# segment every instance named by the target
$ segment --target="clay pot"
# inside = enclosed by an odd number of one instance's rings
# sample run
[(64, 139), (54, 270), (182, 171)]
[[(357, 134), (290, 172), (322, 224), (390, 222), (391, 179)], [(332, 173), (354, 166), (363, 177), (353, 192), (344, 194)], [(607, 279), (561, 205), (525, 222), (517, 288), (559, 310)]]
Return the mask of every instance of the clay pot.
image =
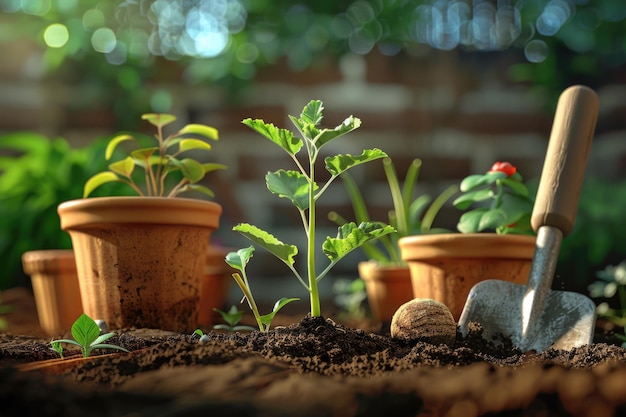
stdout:
[(44, 332), (50, 336), (63, 334), (70, 330), (73, 323), (82, 312), (81, 296), (76, 274), (76, 266), (73, 251), (69, 250), (38, 250), (25, 252), (22, 256), (23, 271), (30, 276), (40, 325)]
[(358, 263), (359, 276), (363, 279), (365, 283), (369, 306), (374, 319), (380, 322), (386, 323), (390, 323), (395, 312), (401, 305), (413, 299), (411, 277), (409, 267), (405, 265), (385, 266), (373, 261), (366, 261)]
[(133, 327), (154, 328), (182, 332), (194, 331), (198, 324), (201, 282), (205, 264), (205, 256), (211, 233), (218, 228), (222, 208), (218, 203), (182, 198), (144, 197), (102, 197), (67, 201), (58, 207), (62, 229), (69, 232), (74, 250), (84, 313), (96, 320), (104, 320), (110, 329)]
[(409, 264), (414, 298), (430, 298), (444, 303), (451, 311), (456, 322), (458, 321), (471, 288), (479, 282), (488, 279), (498, 279), (522, 285), (527, 284), (535, 248), (535, 236), (521, 235), (501, 235), (485, 233), (486, 234), (447, 234), (419, 235), (400, 238), (399, 243), (402, 259)]
[(221, 320), (221, 316), (212, 309), (216, 308), (224, 310), (230, 287), (233, 280), (231, 274), (236, 271), (225, 262), (225, 256), (229, 252), (227, 249), (211, 245), (206, 254), (206, 264), (204, 270), (203, 280), (200, 298), (201, 300), (201, 306), (198, 324), (202, 326), (210, 327)]

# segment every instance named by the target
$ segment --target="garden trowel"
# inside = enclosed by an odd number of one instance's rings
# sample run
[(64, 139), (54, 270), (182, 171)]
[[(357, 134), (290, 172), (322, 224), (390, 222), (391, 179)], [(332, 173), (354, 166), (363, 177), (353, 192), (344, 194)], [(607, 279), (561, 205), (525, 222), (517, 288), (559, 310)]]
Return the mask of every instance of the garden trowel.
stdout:
[(592, 343), (596, 316), (595, 303), (585, 295), (573, 292), (550, 290), (562, 240), (573, 228), (588, 156), (597, 118), (599, 101), (595, 91), (583, 86), (574, 86), (564, 90), (559, 99), (532, 215), (531, 225), (537, 234), (535, 250), (528, 282), (525, 286), (499, 280), (482, 281), (471, 289), (459, 322), (460, 331), (466, 337), (470, 321), (482, 325), (484, 339), (497, 341), (500, 336), (509, 337), (512, 343), (523, 351), (542, 351), (550, 347), (568, 350), (578, 346)]

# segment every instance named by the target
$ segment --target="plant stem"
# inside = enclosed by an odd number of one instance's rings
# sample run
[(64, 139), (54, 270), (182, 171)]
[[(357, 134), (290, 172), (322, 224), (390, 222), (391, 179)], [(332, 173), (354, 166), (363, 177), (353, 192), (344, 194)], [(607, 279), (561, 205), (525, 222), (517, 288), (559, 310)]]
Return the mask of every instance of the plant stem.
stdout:
[(315, 250), (315, 228), (316, 222), (314, 186), (315, 182), (315, 167), (314, 167), (316, 156), (315, 151), (309, 150), (311, 153), (309, 171), (311, 184), (309, 188), (309, 194), (308, 198), (309, 202), (308, 242), (307, 251), (307, 264), (311, 309), (311, 316), (316, 317), (321, 315), (321, 309), (320, 305), (317, 281), (315, 272)]

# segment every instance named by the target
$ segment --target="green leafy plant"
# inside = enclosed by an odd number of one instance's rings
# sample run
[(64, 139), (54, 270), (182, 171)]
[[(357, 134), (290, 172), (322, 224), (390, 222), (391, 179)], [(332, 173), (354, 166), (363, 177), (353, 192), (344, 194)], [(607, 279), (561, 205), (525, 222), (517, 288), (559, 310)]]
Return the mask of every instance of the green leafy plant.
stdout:
[(626, 347), (626, 260), (617, 265), (609, 265), (604, 269), (596, 273), (597, 280), (590, 284), (588, 287), (591, 297), (612, 299), (617, 296), (617, 308), (610, 307), (608, 302), (602, 302), (598, 305), (597, 310), (598, 315), (606, 318), (611, 322), (622, 329), (622, 333), (615, 335), (623, 342), (621, 347)]
[(237, 251), (228, 253), (226, 257), (226, 262), (232, 267), (241, 272), (239, 273), (233, 273), (232, 276), (244, 295), (244, 299), (246, 299), (261, 332), (268, 331), (275, 316), (284, 306), (292, 302), (300, 300), (297, 298), (281, 298), (275, 304), (271, 312), (265, 315), (261, 315), (253, 295), (248, 279), (246, 271), (246, 266), (252, 256), (255, 249), (254, 245)]
[[(0, 296), (0, 315), (2, 315), (12, 311), (12, 306), (6, 305), (2, 305), (2, 301)], [(0, 330), (7, 328), (8, 324), (6, 320), (2, 317), (0, 316)]]
[(219, 314), (222, 318), (225, 324), (217, 324), (213, 326), (213, 329), (218, 330), (224, 330), (228, 332), (233, 332), (249, 330), (254, 330), (254, 328), (250, 326), (243, 325), (239, 325), (239, 323), (243, 317), (244, 312), (233, 305), (227, 312), (217, 308), (212, 309)]
[[(27, 279), (22, 269), (22, 255), (25, 251), (47, 249), (71, 249), (70, 236), (61, 229), (56, 206), (65, 201), (80, 198), (83, 192), (83, 185), (91, 176), (106, 168), (107, 164), (102, 157), (107, 144), (107, 138), (99, 138), (82, 147), (73, 147), (65, 138), (50, 138), (34, 132), (15, 132), (0, 136), (0, 257), (2, 264), (0, 271), (0, 289), (10, 288), (16, 285), (24, 285)], [(128, 195), (132, 190), (122, 183), (110, 183), (97, 190), (93, 195)]]
[(460, 187), (462, 194), (453, 201), (454, 206), (461, 210), (465, 210), (474, 204), (482, 205), (462, 214), (457, 225), (458, 230), (463, 233), (473, 233), (492, 230), (499, 234), (517, 233), (522, 234), (533, 234), (530, 222), (533, 203), (527, 187), (523, 182), (522, 176), (518, 173), (516, 167), (507, 162), (496, 162), (487, 173), (480, 175), (471, 175), (462, 180)]
[[(380, 265), (402, 264), (398, 243), (401, 237), (417, 234), (442, 232), (446, 230), (431, 228), (437, 215), (446, 202), (458, 191), (458, 187), (453, 185), (445, 189), (434, 201), (431, 196), (424, 194), (414, 199), (415, 189), (422, 164), (421, 159), (414, 159), (408, 169), (401, 186), (392, 158), (387, 157), (382, 159), (382, 163), (392, 198), (393, 208), (388, 215), (389, 224), (397, 231), (381, 237), (375, 242), (364, 243), (361, 248), (368, 258), (377, 261)], [(352, 205), (356, 221), (360, 223), (371, 221), (370, 215), (363, 197), (355, 181), (349, 173), (345, 172), (341, 176)], [(347, 220), (334, 211), (329, 213), (329, 219), (340, 225), (346, 224)]]
[(51, 347), (51, 351), (52, 350), (58, 354), (60, 358), (63, 358), (64, 356), (63, 352), (64, 352), (63, 346), (61, 341), (57, 340), (52, 340), (50, 343)]
[[(197, 138), (218, 140), (218, 132), (214, 127), (198, 124), (187, 124), (174, 133), (164, 137), (163, 128), (176, 120), (175, 116), (168, 114), (142, 114), (142, 119), (147, 121), (158, 129), (155, 137), (158, 146), (151, 146), (135, 149), (124, 159), (111, 163), (108, 171), (101, 172), (93, 176), (85, 183), (83, 197), (88, 197), (97, 187), (110, 182), (121, 182), (128, 185), (139, 195), (174, 197), (181, 193), (188, 191), (198, 191), (211, 197), (215, 194), (208, 188), (198, 183), (210, 172), (227, 168), (223, 165), (214, 163), (202, 163), (190, 157), (180, 158), (181, 154), (190, 151), (211, 151), (211, 145), (205, 141)], [(128, 141), (140, 142), (137, 135), (122, 133), (113, 137), (108, 144), (104, 157), (109, 161), (119, 144)], [(143, 169), (145, 186), (142, 190), (133, 176), (136, 167)], [(179, 180), (173, 185), (168, 185), (167, 178), (174, 173), (179, 173)]]
[(83, 357), (89, 357), (91, 353), (94, 349), (114, 349), (128, 352), (128, 350), (122, 347), (116, 345), (102, 343), (116, 335), (112, 332), (100, 335), (101, 330), (93, 319), (83, 313), (73, 324), (71, 328), (71, 333), (74, 340), (70, 339), (59, 339), (51, 342), (52, 349), (62, 354), (61, 342), (79, 346), (82, 352)]
[[(337, 237), (326, 237), (321, 247), (329, 262), (327, 267), (319, 273), (316, 270), (316, 226), (317, 220), (316, 203), (335, 179), (352, 167), (387, 156), (384, 152), (378, 149), (368, 149), (356, 156), (345, 154), (329, 156), (324, 159), (326, 172), (330, 175), (324, 184), (318, 184), (315, 169), (321, 151), (327, 144), (359, 127), (361, 123), (359, 119), (352, 116), (345, 119), (343, 123), (332, 129), (320, 128), (323, 116), (323, 103), (318, 100), (311, 100), (304, 108), (299, 118), (292, 115), (288, 116), (302, 138), (287, 129), (279, 128), (262, 120), (244, 119), (243, 124), (247, 126), (284, 150), (292, 159), (298, 170), (280, 170), (266, 174), (266, 183), (269, 191), (282, 198), (287, 198), (299, 212), (306, 238), (306, 272), (304, 278), (294, 266), (298, 249), (296, 245), (284, 243), (269, 233), (247, 223), (236, 225), (233, 229), (270, 252), (274, 256), (287, 265), (310, 295), (311, 316), (320, 316), (321, 312), (318, 288), (318, 282), (323, 279), (336, 263), (353, 250), (370, 241), (395, 231), (393, 227), (379, 223), (347, 223), (338, 228)], [(229, 264), (243, 273), (245, 266), (252, 254), (252, 250), (247, 250), (242, 253), (229, 257), (237, 262)], [(240, 287), (251, 292), (245, 275), (233, 274)], [(308, 158), (304, 164), (296, 157), (303, 147)], [(248, 294), (244, 293), (250, 303)]]
[(357, 318), (363, 318), (367, 316), (367, 310), (365, 301), (367, 300), (367, 295), (365, 281), (359, 278), (355, 279), (337, 279), (333, 284), (332, 288), (335, 302), (348, 317)]

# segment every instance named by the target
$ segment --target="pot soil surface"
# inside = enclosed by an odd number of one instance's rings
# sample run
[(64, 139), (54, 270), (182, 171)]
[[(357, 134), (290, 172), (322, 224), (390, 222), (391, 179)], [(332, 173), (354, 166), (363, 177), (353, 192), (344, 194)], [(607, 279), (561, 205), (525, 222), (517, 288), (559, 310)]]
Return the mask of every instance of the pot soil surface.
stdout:
[(198, 336), (145, 329), (130, 329), (122, 331), (110, 341), (135, 352), (93, 357), (82, 365), (58, 375), (42, 370), (24, 372), (20, 364), (58, 357), (49, 348), (49, 339), (0, 333), (0, 416), (82, 416), (409, 416), (597, 416), (626, 415), (626, 352), (600, 330), (597, 343), (570, 351), (550, 350), (541, 353), (519, 352), (504, 339), (485, 341), (476, 325), (465, 339), (458, 336), (454, 346), (434, 345), (421, 342), (408, 343), (391, 338), (383, 328), (375, 333), (336, 323), (330, 319), (306, 317), (286, 326), (279, 326), (266, 333), (207, 333), (208, 341), (202, 342)]

